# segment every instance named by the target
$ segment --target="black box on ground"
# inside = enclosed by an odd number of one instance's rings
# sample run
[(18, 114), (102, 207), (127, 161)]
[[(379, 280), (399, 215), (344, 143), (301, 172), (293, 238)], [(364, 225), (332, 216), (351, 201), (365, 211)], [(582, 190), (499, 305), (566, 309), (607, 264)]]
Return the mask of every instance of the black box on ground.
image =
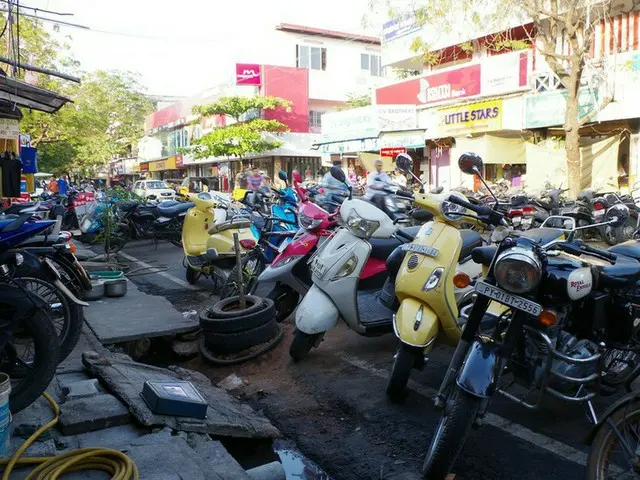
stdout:
[(208, 405), (201, 395), (190, 382), (182, 381), (145, 381), (141, 395), (152, 411), (156, 414), (201, 418), (205, 419)]

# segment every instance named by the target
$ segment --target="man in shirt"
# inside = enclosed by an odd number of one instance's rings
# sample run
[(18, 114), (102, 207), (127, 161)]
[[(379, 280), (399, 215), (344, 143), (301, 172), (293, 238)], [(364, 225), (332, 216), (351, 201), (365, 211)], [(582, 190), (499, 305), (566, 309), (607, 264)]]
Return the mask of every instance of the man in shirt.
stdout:
[[(338, 194), (338, 192), (348, 192), (348, 186), (350, 186), (350, 183), (348, 179), (346, 179), (347, 186), (332, 176), (329, 170), (324, 176), (321, 183), (322, 187), (325, 188), (326, 192), (325, 197), (327, 201), (339, 203), (346, 197)], [(332, 163), (335, 166), (341, 167), (342, 163), (341, 161), (336, 161)]]
[(68, 188), (69, 184), (68, 183), (66, 174), (63, 174), (57, 181), (59, 193), (61, 195), (66, 195), (67, 193)]
[(249, 190), (257, 191), (264, 183), (264, 177), (260, 173), (258, 168), (254, 167), (252, 170), (252, 175), (247, 177), (247, 186)]
[(375, 170), (367, 175), (367, 189), (364, 198), (369, 199), (377, 193), (384, 193), (381, 191), (393, 183), (391, 177), (387, 173), (382, 171), (383, 164), (382, 160), (379, 159), (375, 161)]
[(59, 190), (57, 181), (54, 176), (51, 176), (51, 177), (48, 184), (48, 189), (50, 193), (58, 193)]

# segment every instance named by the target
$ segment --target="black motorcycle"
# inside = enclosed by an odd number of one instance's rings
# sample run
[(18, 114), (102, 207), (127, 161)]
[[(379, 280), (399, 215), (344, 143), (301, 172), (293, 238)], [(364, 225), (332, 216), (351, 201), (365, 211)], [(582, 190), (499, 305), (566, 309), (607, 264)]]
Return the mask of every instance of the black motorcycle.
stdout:
[[(637, 314), (630, 300), (635, 297), (640, 273), (640, 244), (617, 246), (608, 251), (587, 246), (570, 232), (566, 241), (556, 240), (545, 245), (525, 237), (508, 237), (498, 246), (476, 248), (471, 255), (475, 261), (489, 267), (485, 279), (475, 282), (476, 300), (460, 313), (465, 326), (435, 400), (436, 407), (442, 409), (442, 417), (431, 440), (422, 469), (424, 479), (441, 480), (449, 473), (472, 426), (481, 426), (491, 399), (496, 392), (529, 409), (537, 409), (546, 394), (574, 404), (585, 405), (593, 423), (599, 422), (591, 401), (598, 394), (612, 394), (634, 375), (640, 364), (630, 353), (640, 354), (640, 331), (634, 320)], [(494, 225), (503, 220), (487, 207), (479, 207), (452, 197), (451, 202), (463, 206)], [(476, 154), (463, 154), (459, 161), (460, 170), (469, 174), (481, 174), (483, 161)], [(626, 206), (612, 206), (605, 215), (604, 221), (615, 227), (625, 222), (629, 214)], [(503, 305), (502, 313), (496, 314), (487, 311), (491, 301)], [(480, 331), (480, 324), (495, 324), (492, 332)]]
[(59, 343), (58, 336), (49, 315), (49, 306), (45, 301), (11, 278), (11, 268), (19, 267), (23, 260), (22, 256), (14, 253), (4, 253), (0, 259), (0, 370), (11, 378), (10, 409), (13, 414), (22, 410), (37, 400), (49, 385), (55, 374), (59, 358)]

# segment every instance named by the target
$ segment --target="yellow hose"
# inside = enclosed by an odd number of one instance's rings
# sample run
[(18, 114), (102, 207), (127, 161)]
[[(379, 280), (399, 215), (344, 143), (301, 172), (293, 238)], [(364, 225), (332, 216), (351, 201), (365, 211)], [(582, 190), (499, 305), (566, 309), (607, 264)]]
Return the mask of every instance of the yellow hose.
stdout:
[(24, 480), (55, 480), (65, 473), (84, 470), (99, 470), (107, 472), (111, 475), (112, 480), (139, 480), (137, 467), (131, 458), (117, 450), (102, 448), (86, 448), (77, 450), (51, 457), (36, 457), (20, 458), (30, 445), (43, 433), (56, 425), (59, 417), (59, 407), (50, 395), (45, 392), (43, 395), (51, 406), (56, 417), (48, 423), (42, 426), (25, 441), (10, 459), (0, 459), (0, 465), (6, 465), (3, 475), (1, 480), (8, 480), (13, 468), (17, 465), (38, 465)]

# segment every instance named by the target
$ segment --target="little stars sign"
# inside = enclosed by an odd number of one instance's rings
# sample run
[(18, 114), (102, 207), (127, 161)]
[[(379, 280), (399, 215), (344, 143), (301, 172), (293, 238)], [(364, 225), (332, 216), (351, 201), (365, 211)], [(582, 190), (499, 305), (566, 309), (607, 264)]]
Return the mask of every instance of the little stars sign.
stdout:
[(502, 99), (481, 102), (477, 102), (455, 107), (439, 109), (437, 115), (439, 121), (437, 127), (439, 137), (456, 136), (463, 134), (502, 130)]

